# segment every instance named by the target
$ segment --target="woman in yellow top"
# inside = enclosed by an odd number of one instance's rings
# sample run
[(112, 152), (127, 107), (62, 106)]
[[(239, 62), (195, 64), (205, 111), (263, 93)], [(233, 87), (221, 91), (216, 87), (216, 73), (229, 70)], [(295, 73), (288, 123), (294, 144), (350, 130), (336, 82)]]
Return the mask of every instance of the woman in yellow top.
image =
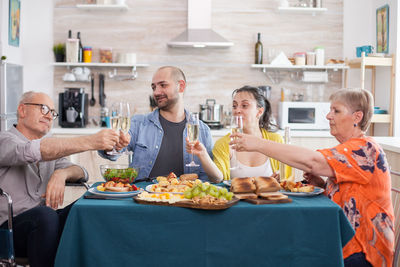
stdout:
[[(241, 152), (233, 153), (229, 146), (230, 138), (230, 133), (216, 141), (213, 150), (213, 155), (214, 161), (209, 157), (203, 145), (197, 141), (192, 148), (188, 141), (185, 148), (198, 157), (202, 164), (211, 181), (219, 182), (237, 177), (262, 176), (274, 176), (279, 169), (279, 162), (259, 152)], [(252, 135), (265, 139), (283, 143), (282, 137), (276, 133), (272, 133), (267, 130), (270, 126), (271, 106), (269, 102), (264, 96), (260, 94), (258, 88), (247, 86), (234, 90), (233, 95), (232, 115), (242, 116), (243, 122), (243, 132)], [(288, 166), (285, 177), (291, 176), (291, 169)], [(231, 165), (236, 167), (231, 170)]]

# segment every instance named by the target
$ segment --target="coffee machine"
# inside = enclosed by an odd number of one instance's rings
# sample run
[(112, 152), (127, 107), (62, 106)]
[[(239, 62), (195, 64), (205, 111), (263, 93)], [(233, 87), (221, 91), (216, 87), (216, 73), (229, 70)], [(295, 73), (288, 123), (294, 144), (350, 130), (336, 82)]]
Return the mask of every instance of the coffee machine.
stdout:
[(64, 128), (82, 128), (87, 126), (88, 120), (88, 94), (84, 93), (84, 88), (66, 88), (64, 92), (59, 94), (59, 125)]

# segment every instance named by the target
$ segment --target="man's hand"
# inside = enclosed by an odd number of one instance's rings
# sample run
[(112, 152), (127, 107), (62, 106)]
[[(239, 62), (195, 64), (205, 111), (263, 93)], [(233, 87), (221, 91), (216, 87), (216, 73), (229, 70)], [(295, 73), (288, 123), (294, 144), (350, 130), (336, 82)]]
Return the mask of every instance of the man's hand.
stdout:
[(119, 141), (119, 134), (115, 131), (111, 129), (104, 129), (93, 135), (88, 138), (92, 142), (93, 150), (112, 150), (116, 145)]
[(118, 151), (129, 145), (131, 137), (128, 132), (126, 134), (121, 131), (120, 130), (119, 141), (114, 148)]
[(50, 179), (47, 185), (46, 192), (44, 196), (42, 196), (46, 198), (46, 206), (48, 206), (54, 209), (56, 209), (60, 206), (61, 206), (64, 200), (65, 182), (67, 178), (67, 176), (63, 169), (59, 169), (54, 172), (50, 178)]

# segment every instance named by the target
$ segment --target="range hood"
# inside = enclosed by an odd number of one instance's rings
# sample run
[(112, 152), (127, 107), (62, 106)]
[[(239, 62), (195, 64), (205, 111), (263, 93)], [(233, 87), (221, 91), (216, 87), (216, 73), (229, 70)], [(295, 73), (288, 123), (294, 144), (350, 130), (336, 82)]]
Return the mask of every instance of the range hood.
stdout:
[(211, 29), (211, 0), (188, 0), (188, 18), (187, 16), (188, 29), (173, 39), (169, 43), (168, 41), (168, 46), (173, 47), (189, 47), (202, 48), (206, 47), (225, 48), (233, 46), (233, 44)]

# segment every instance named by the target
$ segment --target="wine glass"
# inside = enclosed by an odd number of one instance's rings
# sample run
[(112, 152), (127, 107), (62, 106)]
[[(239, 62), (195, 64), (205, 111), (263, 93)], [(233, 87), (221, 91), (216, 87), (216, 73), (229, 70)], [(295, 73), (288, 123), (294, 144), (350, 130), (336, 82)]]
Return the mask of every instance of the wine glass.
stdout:
[[(191, 147), (193, 148), (195, 142), (198, 140), (199, 136), (199, 114), (197, 113), (191, 113), (189, 116), (187, 124), (187, 135), (190, 142)], [(195, 167), (199, 166), (199, 165), (195, 163), (193, 158), (193, 154), (191, 154), (191, 162), (188, 164), (185, 165), (191, 167)]]
[[(131, 118), (130, 107), (129, 103), (125, 102), (122, 102), (121, 105), (121, 111), (120, 130), (125, 134), (127, 134), (129, 131), (131, 124)], [(128, 152), (127, 149), (124, 153), (129, 155), (132, 152)]]
[[(243, 121), (242, 116), (234, 115), (231, 119), (231, 130), (232, 134), (235, 133), (242, 133), (243, 131)], [(232, 154), (232, 158), (234, 158), (236, 163), (235, 166), (231, 166), (230, 169), (233, 170), (238, 169), (239, 167), (237, 164), (237, 157), (236, 159), (237, 154), (236, 150), (231, 145), (231, 149), (233, 149)]]
[[(118, 133), (121, 128), (122, 103), (120, 102), (114, 102), (111, 108), (111, 128)], [(107, 152), (108, 155), (118, 155), (121, 153), (117, 151), (116, 152), (115, 146), (112, 151)]]

